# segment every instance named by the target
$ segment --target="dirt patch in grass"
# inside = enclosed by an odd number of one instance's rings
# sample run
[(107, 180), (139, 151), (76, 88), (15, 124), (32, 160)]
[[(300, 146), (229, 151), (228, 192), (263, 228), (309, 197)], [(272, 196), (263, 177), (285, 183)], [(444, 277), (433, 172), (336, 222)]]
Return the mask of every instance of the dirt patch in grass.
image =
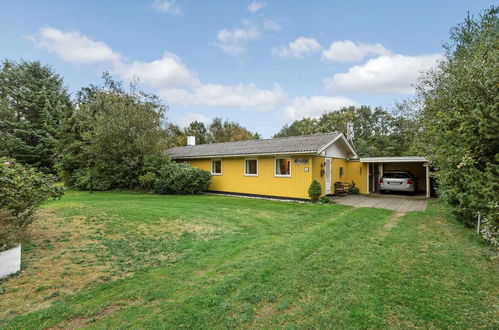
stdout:
[[(24, 313), (41, 308), (46, 307), (63, 296), (74, 292), (87, 284), (97, 281), (104, 273), (107, 265), (96, 263), (96, 257), (82, 250), (90, 243), (86, 237), (90, 230), (85, 226), (83, 217), (65, 219), (58, 217), (46, 210), (39, 214), (40, 219), (28, 228), (27, 236), (30, 238), (30, 242), (24, 244), (23, 267), (21, 274), (3, 281), (0, 285), (6, 290), (0, 298), (0, 318)], [(71, 223), (71, 232), (65, 225)]]
[(385, 228), (389, 230), (393, 228), (397, 225), (400, 220), (405, 214), (404, 212), (395, 212), (395, 213), (390, 219), (386, 225), (385, 223)]
[(172, 236), (177, 237), (187, 233), (194, 234), (206, 239), (215, 235), (221, 232), (220, 228), (216, 226), (203, 223), (197, 223), (193, 221), (186, 221), (182, 219), (174, 219), (174, 220), (162, 218), (152, 225), (141, 224), (136, 228), (141, 234), (152, 237), (159, 237)]
[(118, 301), (113, 304), (106, 307), (96, 313), (89, 315), (80, 316), (71, 318), (55, 326), (47, 329), (77, 329), (86, 327), (113, 314), (115, 314), (124, 309), (141, 304), (143, 301), (136, 301)]
[(260, 327), (256, 325), (266, 324), (269, 320), (273, 320), (276, 316), (278, 312), (276, 304), (266, 301), (262, 303), (261, 303), (260, 307), (256, 310), (254, 318), (253, 325), (251, 328), (256, 327)]
[(105, 214), (90, 217), (84, 216), (60, 217), (51, 210), (43, 209), (39, 214), (39, 219), (28, 228), (27, 236), (30, 240), (23, 244), (23, 259), (22, 272), (18, 275), (0, 282), (0, 319), (6, 319), (48, 306), (67, 295), (80, 291), (84, 287), (118, 279), (129, 276), (141, 268), (166, 262), (174, 262), (179, 256), (170, 249), (185, 233), (193, 234), (198, 239), (210, 239), (217, 236), (218, 230), (216, 226), (178, 220), (161, 219), (147, 224), (142, 223), (133, 226), (128, 223), (122, 224), (113, 222), (113, 217)]

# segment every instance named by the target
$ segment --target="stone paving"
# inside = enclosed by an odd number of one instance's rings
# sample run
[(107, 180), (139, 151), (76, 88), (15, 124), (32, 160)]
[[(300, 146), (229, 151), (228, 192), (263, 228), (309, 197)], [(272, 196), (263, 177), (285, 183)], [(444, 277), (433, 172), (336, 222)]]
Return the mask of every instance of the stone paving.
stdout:
[(427, 207), (427, 199), (423, 196), (412, 196), (390, 195), (370, 194), (372, 195), (359, 195), (335, 196), (333, 200), (339, 204), (349, 205), (356, 207), (369, 207), (382, 208), (404, 213), (411, 211), (425, 211)]

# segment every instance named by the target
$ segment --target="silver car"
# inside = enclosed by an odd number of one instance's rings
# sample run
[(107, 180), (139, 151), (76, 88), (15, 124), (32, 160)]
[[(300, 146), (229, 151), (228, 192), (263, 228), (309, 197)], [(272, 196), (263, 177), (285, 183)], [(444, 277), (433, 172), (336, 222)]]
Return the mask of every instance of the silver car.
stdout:
[(403, 192), (416, 193), (416, 178), (410, 172), (406, 171), (385, 171), (379, 181), (379, 187), (380, 193), (389, 192), (387, 191)]

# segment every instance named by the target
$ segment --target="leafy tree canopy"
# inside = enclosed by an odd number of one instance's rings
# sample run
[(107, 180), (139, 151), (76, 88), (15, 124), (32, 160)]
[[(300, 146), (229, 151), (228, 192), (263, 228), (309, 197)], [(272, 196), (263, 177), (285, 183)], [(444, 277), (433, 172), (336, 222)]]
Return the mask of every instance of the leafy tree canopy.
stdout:
[(252, 132), (247, 129), (236, 122), (226, 120), (224, 121), (220, 118), (214, 118), (210, 124), (206, 126), (204, 123), (197, 121), (191, 122), (187, 127), (183, 129), (173, 123), (168, 125), (167, 133), (168, 137), (168, 142), (170, 146), (185, 146), (187, 142), (187, 136), (196, 136), (196, 144), (216, 143), (255, 139), (259, 139), (261, 138), (260, 134)]
[(129, 90), (124, 89), (120, 83), (112, 80), (108, 73), (104, 73), (104, 87), (92, 86), (84, 88), (78, 93), (74, 116), (71, 121), (71, 128), (72, 142), (64, 149), (64, 156), (59, 164), (59, 168), (68, 185), (76, 185), (82, 188), (106, 189), (113, 188), (133, 188), (140, 185), (138, 179), (156, 159), (161, 159), (166, 148), (166, 138), (164, 129), (166, 108), (155, 96), (139, 91), (132, 85)]
[(312, 118), (305, 118), (294, 122), (290, 125), (285, 125), (274, 137), (279, 137), (305, 135), (337, 131), (346, 134), (347, 123), (351, 122), (354, 124), (355, 136), (353, 140), (355, 146), (360, 156), (398, 156), (406, 154), (412, 142), (414, 123), (410, 117), (403, 114), (404, 105), (399, 105), (396, 114), (390, 113), (379, 107), (374, 108), (367, 106), (353, 107), (346, 107), (334, 112), (326, 112), (320, 117), (316, 119)]
[(451, 30), (450, 42), (444, 46), (447, 53), (446, 59), (434, 70), (429, 72), (422, 78), (418, 88), (417, 102), (418, 120), (421, 126), (412, 148), (425, 153), (438, 170), (435, 174), (438, 180), (441, 195), (452, 207), (458, 218), (470, 225), (475, 225), (478, 213), (480, 213), (484, 222), (481, 234), (491, 241), (499, 244), (499, 204), (497, 198), (499, 194), (499, 95), (498, 91), (499, 71), (499, 54), (498, 47), (499, 25), (499, 7), (495, 6), (487, 10), (477, 17), (470, 16)]

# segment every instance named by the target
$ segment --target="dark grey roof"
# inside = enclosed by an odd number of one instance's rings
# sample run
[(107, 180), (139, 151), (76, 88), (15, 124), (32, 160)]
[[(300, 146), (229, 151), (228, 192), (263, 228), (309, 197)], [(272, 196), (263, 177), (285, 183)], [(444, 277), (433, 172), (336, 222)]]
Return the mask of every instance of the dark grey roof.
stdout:
[(330, 133), (302, 136), (269, 139), (253, 140), (208, 144), (172, 148), (167, 150), (167, 154), (174, 159), (189, 159), (213, 157), (255, 155), (297, 153), (317, 153), (323, 147), (338, 137), (341, 133), (335, 132)]

